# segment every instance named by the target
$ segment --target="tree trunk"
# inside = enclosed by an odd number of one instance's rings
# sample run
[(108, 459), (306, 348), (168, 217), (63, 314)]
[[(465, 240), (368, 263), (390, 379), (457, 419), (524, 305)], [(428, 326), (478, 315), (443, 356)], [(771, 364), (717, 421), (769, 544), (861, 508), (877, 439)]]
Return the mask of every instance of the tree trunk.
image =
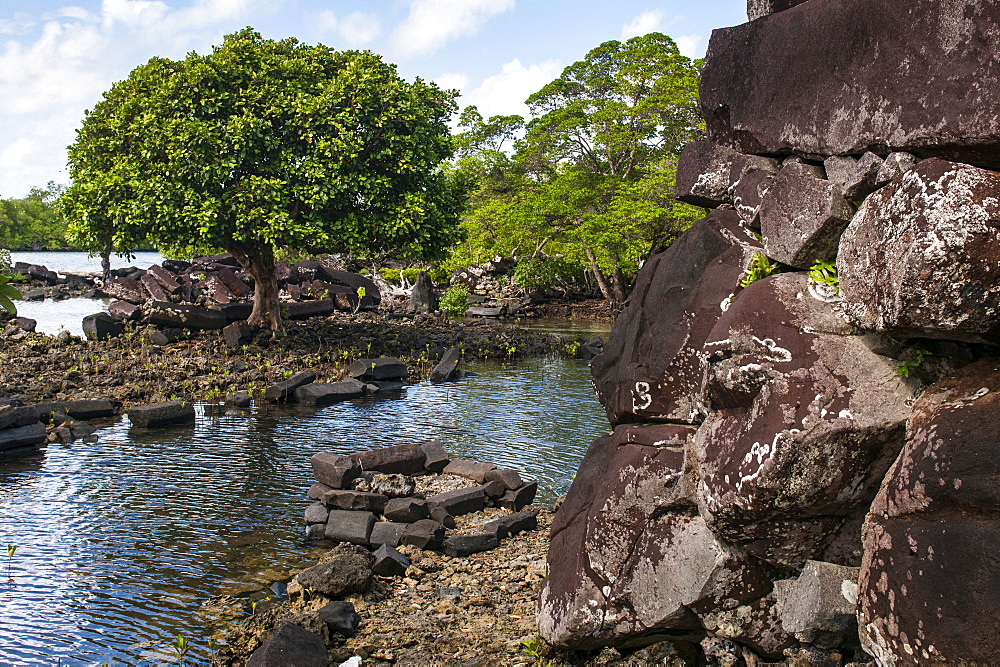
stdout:
[(102, 278), (105, 285), (107, 285), (111, 278), (111, 270), (110, 253), (106, 251), (101, 254), (102, 260)]
[(613, 290), (616, 302), (623, 303), (627, 300), (630, 290), (628, 283), (622, 271), (616, 267), (612, 275), (613, 286)]
[(256, 249), (232, 247), (227, 248), (242, 266), (254, 278), (254, 303), (252, 311), (246, 322), (255, 329), (269, 329), (273, 331), (284, 331), (278, 297), (278, 290), (273, 249), (267, 245)]
[(604, 298), (610, 302), (615, 302), (614, 294), (612, 288), (607, 279), (598, 266), (596, 259), (590, 247), (586, 247), (585, 250), (589, 265), (601, 292)]

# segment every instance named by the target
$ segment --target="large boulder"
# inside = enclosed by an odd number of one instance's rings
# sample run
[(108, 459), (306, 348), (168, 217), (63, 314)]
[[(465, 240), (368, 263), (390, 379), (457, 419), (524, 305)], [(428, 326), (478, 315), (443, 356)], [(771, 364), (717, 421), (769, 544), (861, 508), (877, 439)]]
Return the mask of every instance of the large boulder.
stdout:
[(181, 290), (181, 286), (172, 272), (159, 265), (154, 265), (147, 269), (147, 274), (156, 280), (164, 290), (171, 294), (178, 294)]
[(997, 436), (997, 416), (1000, 412), (1000, 364), (981, 360), (929, 388), (914, 406), (906, 445), (884, 482), (864, 526), (865, 555), (859, 582), (859, 623), (863, 647), (882, 664), (993, 664), (1000, 653), (1000, 638), (996, 631), (996, 620), (1000, 615), (1000, 579), (997, 575), (996, 545), (1000, 542), (1000, 440)]
[(677, 199), (698, 206), (714, 208), (731, 201), (729, 193), (731, 167), (734, 158), (738, 155), (735, 151), (708, 141), (696, 141), (688, 144), (684, 149), (678, 162), (675, 190)]
[(45, 442), (46, 438), (46, 429), (41, 423), (35, 422), (36, 423), (20, 426), (0, 429), (0, 451), (3, 451), (39, 445)]
[(315, 372), (310, 370), (305, 370), (294, 374), (285, 379), (267, 387), (264, 394), (265, 401), (274, 403), (289, 400), (294, 400), (295, 391), (305, 385), (312, 383), (316, 378)]
[(842, 237), (837, 265), (845, 309), (860, 326), (904, 336), (958, 339), (973, 342), (1000, 342), (1000, 207), (1000, 174), (948, 161), (933, 159), (923, 161), (869, 197), (862, 205)]
[(701, 512), (714, 531), (764, 559), (781, 566), (800, 567), (806, 558), (815, 558), (833, 538), (843, 521), (871, 501), (886, 470), (902, 447), (904, 427), (913, 393), (891, 359), (874, 354), (860, 335), (828, 304), (809, 296), (805, 273), (775, 275), (749, 286), (716, 325), (705, 348), (712, 365), (709, 382), (712, 411), (695, 437), (699, 476), (698, 493)]
[(246, 667), (327, 667), (329, 661), (325, 643), (319, 636), (289, 621), (282, 621), (271, 637), (259, 646), (246, 662)]
[(365, 385), (357, 380), (349, 379), (350, 380), (333, 383), (309, 383), (295, 389), (293, 396), (295, 401), (300, 404), (319, 408), (327, 406), (337, 402), (363, 396), (365, 392)]
[(399, 380), (407, 377), (408, 371), (406, 364), (399, 359), (394, 357), (371, 358), (356, 359), (346, 370), (348, 376), (364, 381), (381, 380)]
[(855, 648), (858, 643), (857, 617), (858, 568), (842, 566), (826, 562), (809, 560), (797, 578), (775, 582), (775, 588), (781, 625), (786, 632), (793, 633), (805, 642), (818, 645), (823, 648)]
[(295, 580), (306, 589), (312, 588), (330, 598), (338, 598), (367, 592), (372, 583), (372, 569), (375, 559), (366, 548), (349, 544), (339, 544), (328, 552), (322, 562), (300, 572), (295, 576)]
[(69, 401), (60, 401), (38, 404), (34, 407), (38, 410), (39, 418), (44, 422), (49, 421), (49, 415), (56, 412), (60, 412), (80, 420), (88, 420), (113, 416), (116, 412), (115, 405), (105, 399), (93, 399), (89, 400)]
[[(868, 150), (882, 154), (898, 148), (925, 157), (938, 156), (991, 168), (1000, 167), (1000, 61), (995, 56), (1000, 49), (1000, 5), (990, 0), (943, 2), (939, 0), (813, 0), (749, 23), (713, 31), (701, 77), (700, 100), (711, 140), (744, 153), (778, 154), (859, 155)], [(754, 0), (750, 5), (752, 18), (797, 3)], [(771, 5), (757, 12), (754, 5)]]
[(595, 388), (612, 424), (655, 420), (697, 423), (703, 419), (707, 411), (704, 400), (704, 381), (708, 365), (700, 351), (718, 317), (723, 314), (738, 291), (740, 278), (755, 253), (762, 251), (761, 244), (733, 210), (716, 210), (707, 218), (696, 223), (664, 252), (655, 256), (644, 265), (625, 309), (616, 322), (605, 349), (591, 361)]
[(194, 423), (196, 419), (195, 409), (193, 404), (180, 400), (176, 400), (152, 404), (132, 406), (127, 413), (132, 426), (143, 428), (155, 428), (169, 425)]
[(101, 312), (85, 316), (82, 325), (83, 331), (87, 339), (92, 340), (106, 340), (121, 335), (125, 327), (108, 313)]
[(817, 261), (829, 262), (836, 258), (841, 234), (851, 219), (854, 209), (844, 197), (841, 186), (827, 180), (805, 175), (795, 175), (793, 170), (785, 168), (770, 182), (759, 208), (760, 224), (766, 255), (771, 258), (800, 269), (808, 269)]
[[(340, 285), (350, 288), (351, 303), (362, 309), (368, 309), (377, 308), (381, 301), (381, 296), (379, 288), (371, 279), (356, 273), (332, 269), (323, 265), (317, 265), (315, 277), (335, 285)], [(358, 291), (360, 287), (365, 291), (358, 305)]]
[(694, 477), (683, 447), (665, 443), (688, 443), (695, 427), (679, 425), (661, 425), (642, 427), (619, 426), (610, 436), (598, 438), (590, 447), (564, 503), (560, 507), (552, 525), (548, 576), (540, 597), (538, 617), (539, 632), (550, 643), (583, 648), (625, 643), (651, 633), (681, 637), (698, 634), (702, 629), (697, 613), (733, 608), (766, 595), (771, 583), (762, 564), (744, 551), (716, 538), (698, 513), (695, 500)]
[(155, 301), (169, 301), (169, 296), (159, 281), (151, 275), (147, 273), (141, 276), (139, 281), (150, 297)]

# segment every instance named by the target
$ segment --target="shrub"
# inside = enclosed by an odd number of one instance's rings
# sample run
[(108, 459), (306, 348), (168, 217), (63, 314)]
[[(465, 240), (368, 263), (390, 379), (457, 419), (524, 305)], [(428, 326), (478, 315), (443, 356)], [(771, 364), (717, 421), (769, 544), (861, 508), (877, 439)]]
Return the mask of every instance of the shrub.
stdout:
[(469, 289), (463, 285), (456, 285), (449, 288), (440, 299), (439, 304), (440, 309), (453, 318), (463, 316), (469, 305)]

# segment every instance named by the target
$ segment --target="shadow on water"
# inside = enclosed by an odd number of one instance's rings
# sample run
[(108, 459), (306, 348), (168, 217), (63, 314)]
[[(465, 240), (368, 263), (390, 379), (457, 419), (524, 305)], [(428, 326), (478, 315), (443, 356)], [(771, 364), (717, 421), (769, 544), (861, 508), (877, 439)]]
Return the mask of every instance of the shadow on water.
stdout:
[(32, 665), (169, 662), (173, 637), (180, 633), (190, 640), (195, 656), (203, 655), (209, 637), (234, 619), (214, 611), (218, 601), (235, 601), (246, 615), (250, 600), (274, 594), (267, 588), (317, 553), (302, 536), (301, 515), (310, 501), (303, 495), (311, 481), (309, 457), (317, 451), (353, 452), (381, 446), (439, 438), (453, 455), (514, 467), (540, 482), (539, 501), (549, 503), (566, 490), (590, 440), (607, 431), (607, 422), (593, 394), (586, 362), (547, 357), (511, 366), (495, 364), (469, 368), (478, 375), (444, 385), (419, 384), (387, 396), (357, 399), (312, 412), (294, 407), (257, 411), (234, 416), (209, 417), (200, 409), (196, 426), (147, 431), (130, 428), (127, 417), (100, 430), (97, 444), (50, 445), (42, 457), (0, 465), (0, 543), (17, 545), (9, 580), (0, 551), (0, 664)]

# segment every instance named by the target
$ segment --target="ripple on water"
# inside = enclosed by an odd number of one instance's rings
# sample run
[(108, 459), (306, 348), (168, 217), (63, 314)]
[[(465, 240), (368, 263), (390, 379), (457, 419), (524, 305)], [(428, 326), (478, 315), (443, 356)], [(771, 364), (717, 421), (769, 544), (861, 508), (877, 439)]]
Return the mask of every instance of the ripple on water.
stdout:
[(267, 588), (271, 578), (282, 579), (315, 553), (301, 532), (301, 515), (310, 501), (303, 495), (311, 480), (309, 457), (316, 451), (354, 452), (381, 446), (439, 438), (455, 457), (470, 458), (515, 468), (540, 483), (539, 500), (549, 503), (566, 490), (589, 442), (609, 428), (591, 388), (585, 363), (549, 357), (511, 366), (474, 366), (479, 375), (443, 385), (420, 384), (390, 396), (350, 401), (312, 412), (292, 408), (259, 412), (239, 417), (199, 418), (195, 426), (143, 432), (129, 429), (127, 418), (102, 430), (96, 444), (53, 445), (38, 459), (0, 465), (0, 544), (18, 544), (8, 581), (5, 562), (0, 561), (0, 664), (34, 665), (157, 662), (170, 658), (172, 638), (180, 633), (190, 640), (194, 657), (203, 656), (208, 638), (230, 619), (200, 610), (208, 599), (223, 595), (241, 595), (249, 612), (249, 600), (275, 594)]

